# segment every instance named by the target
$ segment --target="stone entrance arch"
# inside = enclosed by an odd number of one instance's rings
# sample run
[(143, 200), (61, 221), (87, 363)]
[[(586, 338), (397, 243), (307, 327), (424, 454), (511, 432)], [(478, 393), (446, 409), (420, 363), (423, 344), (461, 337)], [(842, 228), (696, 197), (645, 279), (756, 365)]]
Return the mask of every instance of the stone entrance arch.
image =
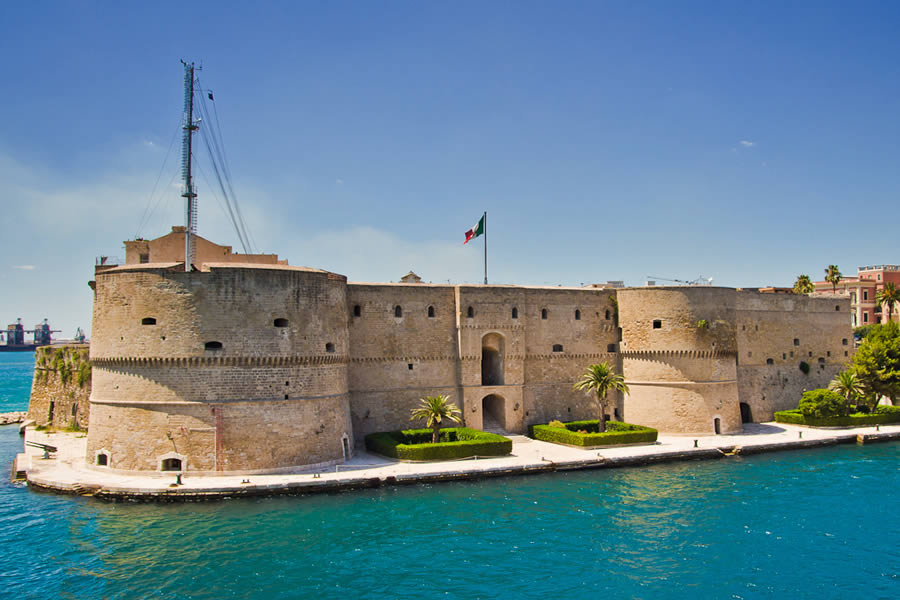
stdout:
[(741, 420), (742, 423), (752, 423), (753, 421), (751, 408), (749, 404), (742, 401), (739, 405), (740, 406)]
[(482, 377), (481, 386), (504, 385), (504, 365), (505, 343), (504, 337), (497, 333), (489, 333), (482, 337), (482, 358), (481, 365)]
[(489, 394), (482, 399), (482, 430), (487, 431), (497, 431), (499, 430), (506, 431), (507, 427), (506, 418), (506, 402), (504, 398), (496, 394)]

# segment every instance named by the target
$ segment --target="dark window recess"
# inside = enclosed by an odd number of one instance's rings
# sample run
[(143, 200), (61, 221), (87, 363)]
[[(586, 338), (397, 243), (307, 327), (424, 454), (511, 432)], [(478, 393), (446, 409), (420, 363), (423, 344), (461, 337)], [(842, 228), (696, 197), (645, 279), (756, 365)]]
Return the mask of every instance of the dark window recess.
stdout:
[(793, 345), (795, 346), (799, 346), (800, 344), (799, 338), (794, 338), (793, 341)]
[(607, 352), (608, 352), (612, 353), (616, 351), (616, 345), (614, 344), (608, 344), (607, 347)]
[(474, 310), (472, 306), (469, 306), (467, 309), (467, 318), (473, 318), (474, 316)]
[(652, 325), (653, 329), (661, 329), (662, 325), (662, 321), (658, 319), (657, 320), (653, 320), (653, 324)]
[(288, 319), (282, 318), (276, 318), (273, 323), (274, 327), (283, 328), (287, 327), (289, 323)]
[(361, 315), (361, 306), (359, 305), (354, 305), (353, 310), (353, 316), (356, 317), (360, 317)]
[(825, 358), (823, 357), (819, 357), (818, 360), (818, 364), (822, 366), (826, 365), (825, 364)]
[(325, 347), (327, 353), (334, 353), (335, 351), (335, 347), (334, 343), (328, 342)]
[(563, 352), (563, 345), (559, 344), (554, 344), (552, 348), (552, 351), (555, 352)]
[(844, 346), (848, 345), (848, 340), (847, 338), (843, 338), (842, 341), (842, 345), (844, 345)]
[(787, 358), (786, 352), (785, 354), (784, 352), (782, 356), (783, 360), (786, 360)]
[(577, 309), (575, 311), (575, 320), (581, 320), (581, 311)]
[(394, 307), (394, 314), (395, 318), (401, 318), (402, 316), (402, 307), (398, 305)]
[(518, 309), (515, 307), (513, 307), (512, 310), (512, 319), (518, 319)]
[(774, 365), (774, 360), (771, 358), (767, 358), (766, 363), (768, 365)]
[(827, 351), (826, 354), (826, 356), (830, 357), (831, 356), (831, 352), (829, 351)]
[(205, 349), (208, 350), (221, 350), (223, 347), (222, 343), (217, 341), (211, 341), (205, 343)]
[(289, 394), (284, 394), (284, 399), (287, 400), (289, 399)]
[(98, 454), (96, 458), (96, 464), (99, 466), (107, 466), (108, 464), (108, 456), (105, 454)]
[(838, 305), (835, 306), (835, 311), (840, 311), (840, 306)]
[(808, 356), (811, 357), (813, 356), (813, 354), (810, 350), (810, 352), (808, 352)]
[(149, 254), (145, 254), (143, 253), (139, 255), (139, 263), (144, 264), (145, 264), (149, 263)]
[(844, 351), (844, 356), (847, 357), (848, 355), (848, 351)]
[(427, 310), (427, 315), (430, 319), (435, 317), (435, 310), (433, 306), (429, 306)]
[(170, 458), (162, 460), (161, 471), (180, 471), (182, 468), (182, 463), (181, 459), (175, 458)]
[(611, 316), (611, 314), (610, 310), (606, 310), (605, 313), (605, 318), (606, 320), (610, 320)]
[(156, 319), (152, 317), (146, 317), (141, 320), (141, 324), (144, 325), (156, 325)]
[(548, 318), (548, 312), (546, 308), (545, 308), (541, 310), (541, 317), (544, 321), (545, 320)]
[(408, 370), (413, 370), (414, 368), (414, 367), (413, 363), (408, 363)]

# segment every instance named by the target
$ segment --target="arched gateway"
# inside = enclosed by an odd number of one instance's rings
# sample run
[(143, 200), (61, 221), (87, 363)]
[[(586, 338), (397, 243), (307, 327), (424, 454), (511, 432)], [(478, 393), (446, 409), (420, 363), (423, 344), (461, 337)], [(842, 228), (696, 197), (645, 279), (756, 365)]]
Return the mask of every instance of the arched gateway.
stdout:
[(496, 431), (505, 432), (507, 427), (505, 412), (505, 398), (496, 394), (489, 394), (482, 399), (482, 429), (485, 431), (498, 432)]

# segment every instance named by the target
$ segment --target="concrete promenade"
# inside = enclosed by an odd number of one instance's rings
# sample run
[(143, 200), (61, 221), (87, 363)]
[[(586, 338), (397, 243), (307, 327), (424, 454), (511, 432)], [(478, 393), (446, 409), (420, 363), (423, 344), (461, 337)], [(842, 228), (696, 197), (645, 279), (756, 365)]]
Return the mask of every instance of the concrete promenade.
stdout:
[(28, 445), (16, 460), (13, 473), (25, 474), (31, 487), (112, 500), (156, 501), (192, 501), (231, 497), (328, 492), (348, 489), (529, 474), (567, 470), (626, 467), (673, 461), (705, 459), (725, 459), (735, 456), (846, 443), (900, 440), (900, 425), (846, 429), (820, 429), (775, 423), (745, 425), (745, 433), (733, 435), (687, 436), (660, 436), (657, 444), (596, 449), (571, 448), (512, 434), (513, 450), (510, 456), (444, 462), (414, 463), (399, 462), (360, 451), (346, 464), (313, 472), (265, 475), (193, 476), (188, 472), (182, 475), (182, 485), (175, 485), (176, 474), (128, 475), (88, 468), (84, 465), (86, 438), (83, 434), (26, 430), (26, 441), (56, 446), (59, 450), (45, 459), (40, 449)]

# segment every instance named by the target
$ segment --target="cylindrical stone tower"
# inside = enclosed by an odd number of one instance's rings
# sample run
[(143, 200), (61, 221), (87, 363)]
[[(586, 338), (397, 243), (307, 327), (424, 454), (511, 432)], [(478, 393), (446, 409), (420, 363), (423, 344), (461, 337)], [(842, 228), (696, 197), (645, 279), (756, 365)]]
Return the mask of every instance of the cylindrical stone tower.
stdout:
[(96, 273), (91, 356), (94, 371), (86, 462), (96, 468), (133, 472), (178, 471), (213, 474), (291, 471), (306, 467), (339, 463), (348, 458), (353, 447), (347, 380), (348, 334), (345, 277), (319, 270), (277, 265), (210, 265), (208, 271), (188, 273), (156, 264), (119, 267)]
[(742, 431), (737, 385), (735, 320), (735, 290), (702, 286), (678, 287), (623, 288), (617, 291), (622, 337), (621, 352), (624, 378), (630, 390), (624, 402), (624, 418), (628, 422), (650, 426), (668, 433), (691, 434), (730, 433)]

